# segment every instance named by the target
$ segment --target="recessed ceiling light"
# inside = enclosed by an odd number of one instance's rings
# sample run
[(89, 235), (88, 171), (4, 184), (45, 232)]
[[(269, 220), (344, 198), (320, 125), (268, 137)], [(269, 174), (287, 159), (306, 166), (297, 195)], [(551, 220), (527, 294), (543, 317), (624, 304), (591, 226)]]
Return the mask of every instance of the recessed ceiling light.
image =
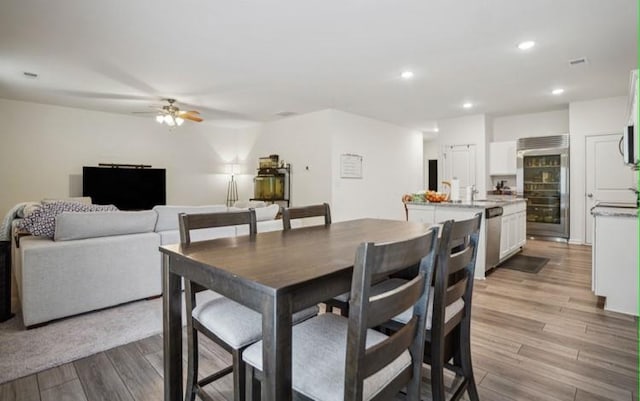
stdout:
[(553, 89), (552, 92), (553, 95), (560, 95), (564, 93), (564, 89), (560, 88), (555, 88), (557, 89)]
[(535, 46), (535, 42), (533, 41), (524, 41), (518, 44), (518, 48), (522, 50), (527, 50), (532, 48)]
[(412, 79), (414, 77), (414, 73), (411, 71), (405, 71), (401, 73), (401, 77), (406, 80)]
[(473, 106), (473, 104), (469, 102), (463, 104), (463, 108), (468, 109), (472, 108)]
[(437, 126), (435, 129), (434, 127), (434, 132), (439, 132), (439, 128)]

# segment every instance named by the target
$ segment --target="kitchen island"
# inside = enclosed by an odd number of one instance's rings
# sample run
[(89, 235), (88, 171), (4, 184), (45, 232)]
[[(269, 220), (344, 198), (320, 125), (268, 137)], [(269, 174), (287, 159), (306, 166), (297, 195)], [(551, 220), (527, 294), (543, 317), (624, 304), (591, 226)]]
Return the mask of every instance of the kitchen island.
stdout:
[[(463, 220), (471, 218), (477, 213), (482, 213), (481, 228), (475, 274), (475, 278), (484, 279), (486, 272), (515, 254), (526, 244), (526, 200), (521, 198), (501, 197), (496, 199), (470, 201), (433, 203), (429, 202), (406, 202), (407, 220), (430, 224), (434, 224), (448, 220)], [(504, 210), (500, 221), (487, 220), (487, 210), (500, 206)], [(499, 240), (499, 250), (494, 242)], [(494, 256), (497, 251), (499, 255)]]

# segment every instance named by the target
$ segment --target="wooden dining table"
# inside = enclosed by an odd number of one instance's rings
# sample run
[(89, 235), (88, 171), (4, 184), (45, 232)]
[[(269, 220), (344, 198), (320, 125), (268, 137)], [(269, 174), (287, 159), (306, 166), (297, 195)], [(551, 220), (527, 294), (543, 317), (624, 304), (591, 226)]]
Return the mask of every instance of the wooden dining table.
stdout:
[(292, 313), (314, 305), (350, 290), (352, 270), (357, 246), (363, 242), (382, 242), (402, 240), (427, 232), (429, 225), (403, 221), (375, 219), (360, 219), (324, 225), (304, 227), (292, 230), (260, 233), (253, 238), (246, 236), (222, 238), (198, 242), (185, 246), (179, 244), (160, 246), (163, 259), (163, 303), (164, 379), (165, 401), (183, 400), (182, 351), (182, 294), (181, 277), (194, 281), (262, 314), (263, 362), (262, 400), (287, 401), (292, 399), (291, 343), (292, 339)]

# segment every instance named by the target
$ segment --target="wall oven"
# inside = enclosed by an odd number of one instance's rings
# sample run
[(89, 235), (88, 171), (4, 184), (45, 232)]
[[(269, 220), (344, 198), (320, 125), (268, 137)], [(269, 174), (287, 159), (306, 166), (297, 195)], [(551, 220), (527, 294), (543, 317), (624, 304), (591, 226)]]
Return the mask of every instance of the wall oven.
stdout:
[(543, 137), (522, 138), (517, 141), (517, 193), (527, 199), (527, 235), (534, 237), (545, 237), (564, 240), (569, 240), (569, 134)]

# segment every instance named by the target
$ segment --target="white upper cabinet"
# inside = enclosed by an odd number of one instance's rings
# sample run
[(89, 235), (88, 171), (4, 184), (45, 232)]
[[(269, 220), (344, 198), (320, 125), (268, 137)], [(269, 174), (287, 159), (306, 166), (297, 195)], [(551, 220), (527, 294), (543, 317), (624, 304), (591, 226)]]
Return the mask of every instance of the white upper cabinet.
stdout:
[(516, 141), (505, 141), (503, 142), (494, 142), (490, 143), (489, 154), (490, 161), (489, 170), (489, 175), (516, 175)]

